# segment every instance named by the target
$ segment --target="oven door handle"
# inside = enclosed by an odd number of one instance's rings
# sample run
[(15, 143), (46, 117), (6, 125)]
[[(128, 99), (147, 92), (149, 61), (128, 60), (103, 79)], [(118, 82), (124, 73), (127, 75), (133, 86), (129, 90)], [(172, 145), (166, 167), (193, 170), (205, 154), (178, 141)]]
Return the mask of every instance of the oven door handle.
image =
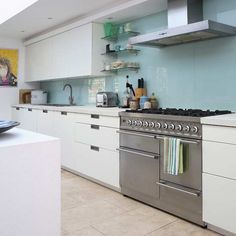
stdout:
[(122, 134), (132, 135), (142, 137), (144, 137), (156, 139), (156, 135), (141, 134), (140, 133), (130, 132), (118, 130), (115, 132)]
[(158, 155), (153, 155), (141, 152), (128, 149), (121, 148), (117, 148), (117, 152), (118, 151), (129, 153), (143, 156), (148, 157), (154, 159), (158, 159), (159, 155), (157, 154)]
[[(192, 144), (196, 144), (196, 145), (200, 144), (200, 141), (194, 141), (185, 139), (179, 138), (181, 143)], [(159, 139), (164, 140), (164, 138), (168, 137), (166, 136), (160, 136), (156, 135), (155, 138), (155, 139)]]
[(177, 188), (169, 185), (164, 182), (156, 182), (157, 185), (171, 189), (179, 191), (187, 194), (192, 195), (196, 197), (199, 197), (200, 195), (200, 191), (198, 191), (192, 192)]

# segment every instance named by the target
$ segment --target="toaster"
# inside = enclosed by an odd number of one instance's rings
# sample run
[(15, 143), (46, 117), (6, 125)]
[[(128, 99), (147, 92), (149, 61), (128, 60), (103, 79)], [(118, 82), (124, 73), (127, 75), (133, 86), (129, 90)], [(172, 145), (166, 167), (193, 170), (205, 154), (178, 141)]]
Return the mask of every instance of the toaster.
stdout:
[(115, 107), (117, 106), (118, 98), (117, 94), (113, 92), (98, 92), (96, 96), (96, 106), (99, 107)]

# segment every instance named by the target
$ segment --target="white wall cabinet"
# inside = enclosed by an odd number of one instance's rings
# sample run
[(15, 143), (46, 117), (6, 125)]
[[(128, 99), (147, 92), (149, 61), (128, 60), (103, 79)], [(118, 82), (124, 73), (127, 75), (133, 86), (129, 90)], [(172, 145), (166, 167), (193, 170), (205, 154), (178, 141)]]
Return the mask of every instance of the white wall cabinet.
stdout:
[(236, 226), (235, 222), (236, 216), (236, 174), (235, 170), (236, 162), (236, 138), (236, 128), (205, 125), (203, 125), (203, 220), (209, 224), (217, 227), (226, 231), (225, 236), (227, 232), (236, 234)]
[(103, 34), (103, 25), (96, 23), (89, 23), (51, 37), (30, 45), (26, 46), (26, 81), (38, 81), (78, 77), (97, 76), (105, 75), (100, 71), (103, 66), (103, 56), (101, 54), (105, 47), (105, 43), (101, 38)]

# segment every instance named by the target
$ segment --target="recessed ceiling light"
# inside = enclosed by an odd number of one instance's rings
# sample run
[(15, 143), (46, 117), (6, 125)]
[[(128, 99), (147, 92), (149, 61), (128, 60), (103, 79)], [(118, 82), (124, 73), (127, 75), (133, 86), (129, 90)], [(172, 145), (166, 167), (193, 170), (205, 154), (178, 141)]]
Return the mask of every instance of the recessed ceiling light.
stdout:
[(50, 20), (54, 19), (51, 17), (46, 18), (49, 20)]
[(14, 16), (30, 6), (31, 5), (38, 1), (39, 0), (20, 0), (22, 1), (16, 0), (9, 0), (5, 1), (1, 1), (1, 9), (0, 20), (0, 24), (1, 24)]
[(112, 20), (114, 18), (112, 17), (107, 17), (108, 20)]
[(26, 31), (22, 30), (19, 32), (23, 33)]

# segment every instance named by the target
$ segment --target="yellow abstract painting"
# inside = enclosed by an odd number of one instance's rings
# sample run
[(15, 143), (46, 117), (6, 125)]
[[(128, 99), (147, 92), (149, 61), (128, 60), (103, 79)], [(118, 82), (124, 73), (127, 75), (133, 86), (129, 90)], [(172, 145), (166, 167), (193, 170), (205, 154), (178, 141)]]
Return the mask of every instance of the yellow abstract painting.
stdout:
[(18, 64), (18, 50), (16, 49), (0, 49), (0, 86), (17, 86)]

